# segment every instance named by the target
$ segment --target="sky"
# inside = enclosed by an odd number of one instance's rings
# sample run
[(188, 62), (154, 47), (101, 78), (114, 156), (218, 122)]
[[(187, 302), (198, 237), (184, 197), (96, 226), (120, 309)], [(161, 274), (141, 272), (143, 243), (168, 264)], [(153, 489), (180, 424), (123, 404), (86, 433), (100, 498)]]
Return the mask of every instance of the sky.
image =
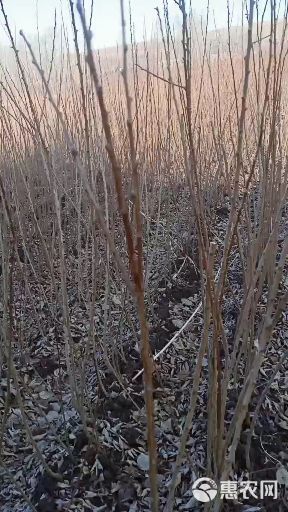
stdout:
[[(4, 5), (15, 36), (21, 28), (27, 36), (32, 37), (37, 34), (37, 22), (40, 34), (48, 33), (53, 26), (55, 8), (60, 25), (62, 15), (65, 23), (69, 24), (70, 19), (69, 0), (4, 0)], [(94, 15), (92, 24), (93, 46), (97, 48), (110, 47), (121, 41), (120, 10), (120, 0), (94, 0)], [(143, 40), (144, 29), (148, 36), (155, 34), (156, 18), (155, 6), (162, 6), (162, 0), (130, 0), (133, 20), (135, 27), (136, 40)], [(209, 28), (224, 28), (227, 24), (227, 0), (210, 0), (210, 19)], [(241, 20), (242, 0), (230, 0), (230, 8), (233, 13), (233, 24), (237, 25)], [(195, 3), (195, 11), (197, 15), (205, 17), (207, 6), (207, 0), (192, 1), (192, 8)], [(0, 16), (1, 21), (0, 32), (0, 43), (5, 44), (7, 38), (3, 21), (3, 16)], [(171, 8), (171, 19), (176, 20), (178, 11), (173, 0), (168, 0)], [(92, 0), (85, 0), (87, 10)], [(128, 0), (125, 1), (126, 5), (128, 6)]]

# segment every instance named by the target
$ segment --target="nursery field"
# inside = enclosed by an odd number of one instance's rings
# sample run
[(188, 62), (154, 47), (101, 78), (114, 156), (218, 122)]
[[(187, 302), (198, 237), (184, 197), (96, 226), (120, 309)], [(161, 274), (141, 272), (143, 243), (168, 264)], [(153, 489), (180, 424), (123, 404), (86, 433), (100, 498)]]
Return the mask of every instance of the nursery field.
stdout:
[[(252, 0), (244, 6), (242, 27), (233, 27), (229, 5), (226, 30), (208, 31), (209, 5), (206, 20), (198, 21), (191, 12), (188, 0), (163, 0), (156, 9), (157, 37), (136, 43), (133, 30), (133, 4), (120, 0), (122, 46), (97, 51), (93, 45), (93, 21), (97, 16), (97, 3), (69, 0), (70, 19), (64, 20), (56, 13), (52, 39), (45, 44), (34, 45), (22, 31), (16, 39), (4, 3), (0, 0), (1, 21), (9, 39), (9, 50), (0, 63), (0, 510), (4, 512), (85, 512), (198, 511), (281, 512), (288, 509), (288, 259), (288, 218), (287, 1), (273, 0), (262, 9)], [(170, 17), (171, 3), (179, 9), (180, 24), (176, 32)], [(67, 35), (68, 24), (73, 42)]]

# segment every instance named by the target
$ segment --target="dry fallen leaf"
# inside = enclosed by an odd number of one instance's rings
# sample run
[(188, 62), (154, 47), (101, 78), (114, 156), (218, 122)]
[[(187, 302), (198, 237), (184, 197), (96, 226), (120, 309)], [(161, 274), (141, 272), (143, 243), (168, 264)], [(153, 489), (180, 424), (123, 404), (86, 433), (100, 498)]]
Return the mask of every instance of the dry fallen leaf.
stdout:
[(277, 469), (276, 474), (276, 478), (279, 485), (285, 485), (286, 488), (288, 488), (288, 472), (286, 468), (282, 465)]
[(145, 472), (149, 471), (149, 456), (146, 454), (142, 453), (138, 456), (137, 460), (137, 464), (140, 470), (145, 471)]

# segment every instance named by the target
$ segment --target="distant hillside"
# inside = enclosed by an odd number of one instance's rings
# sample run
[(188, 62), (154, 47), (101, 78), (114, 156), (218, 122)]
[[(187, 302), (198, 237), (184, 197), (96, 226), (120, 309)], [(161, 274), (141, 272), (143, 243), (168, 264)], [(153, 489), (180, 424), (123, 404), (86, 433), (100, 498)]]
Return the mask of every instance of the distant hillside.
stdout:
[[(163, 46), (159, 36), (159, 40), (153, 40), (137, 43), (137, 61), (139, 65), (145, 68), (155, 69), (158, 65), (160, 70), (163, 62), (165, 62)], [(96, 50), (96, 60), (100, 59), (103, 72), (108, 73), (117, 73), (121, 67), (122, 57), (122, 51), (121, 47), (112, 47)], [(209, 55), (217, 55), (219, 51), (222, 56), (229, 52), (228, 42), (229, 40), (227, 28), (208, 31), (207, 37), (207, 47)], [(230, 46), (233, 54), (243, 55), (246, 47), (247, 29), (247, 23), (243, 28), (238, 26), (231, 27), (230, 34)], [(52, 52), (53, 30), (52, 28), (40, 37), (41, 59), (44, 70), (49, 68)], [(2, 44), (0, 47), (0, 59), (2, 68), (7, 68), (11, 74), (17, 76), (15, 60), (11, 47)], [(198, 23), (192, 35), (193, 41), (193, 50), (194, 54), (202, 54), (204, 44), (202, 30)], [(61, 39), (60, 33), (56, 34), (54, 57), (54, 68), (61, 64), (61, 51), (67, 52), (67, 48)], [(25, 49), (24, 43), (20, 37), (17, 38), (17, 47), (20, 51), (20, 56), (23, 62), (30, 65), (31, 59)], [(262, 48), (268, 48), (269, 43), (270, 23), (264, 22), (262, 28)], [(260, 36), (260, 28), (254, 23), (253, 33), (254, 49), (258, 46), (257, 41)], [(39, 49), (38, 40), (36, 36), (29, 38), (37, 58), (39, 59)], [(181, 33), (179, 32), (175, 46), (178, 57), (181, 60)], [(283, 22), (279, 22), (277, 32), (277, 45), (280, 42), (283, 28)], [(73, 60), (74, 52), (73, 42), (69, 41), (69, 53)], [(171, 64), (175, 59), (172, 53)]]

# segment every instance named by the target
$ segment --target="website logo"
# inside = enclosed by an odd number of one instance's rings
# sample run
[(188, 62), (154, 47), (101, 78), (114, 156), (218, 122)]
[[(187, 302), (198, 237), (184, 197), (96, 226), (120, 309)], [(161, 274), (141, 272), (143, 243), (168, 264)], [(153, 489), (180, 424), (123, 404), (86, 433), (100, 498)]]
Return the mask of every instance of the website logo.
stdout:
[(218, 488), (217, 490), (217, 485), (214, 480), (204, 477), (198, 479), (193, 483), (192, 490), (194, 496), (196, 500), (201, 502), (204, 503), (210, 502), (214, 500), (217, 494)]
[(259, 499), (263, 499), (267, 497), (270, 497), (276, 500), (278, 496), (278, 484), (277, 480), (271, 480), (256, 482), (258, 481), (246, 481), (244, 480), (239, 482), (230, 480), (226, 481), (221, 481), (218, 486), (215, 481), (206, 477), (196, 479), (192, 486), (192, 491), (193, 495), (197, 501), (204, 503), (212, 502), (216, 496), (219, 489), (219, 499), (234, 500), (240, 499), (243, 500), (247, 500), (250, 498)]

